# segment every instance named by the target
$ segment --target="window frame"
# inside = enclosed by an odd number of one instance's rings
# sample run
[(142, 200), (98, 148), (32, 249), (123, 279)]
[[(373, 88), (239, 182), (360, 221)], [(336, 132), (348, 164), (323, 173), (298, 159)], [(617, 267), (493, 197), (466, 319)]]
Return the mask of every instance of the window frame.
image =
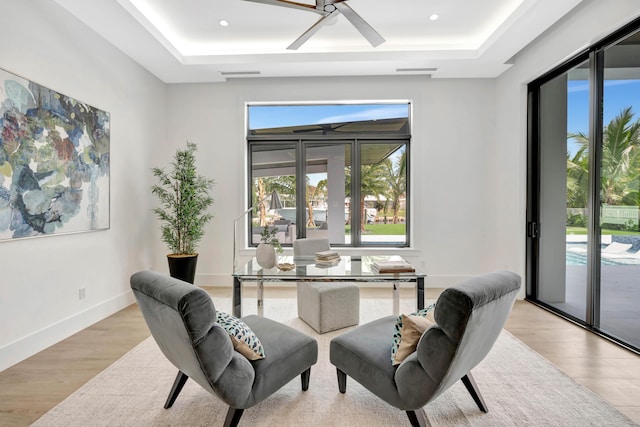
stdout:
[[(350, 144), (351, 168), (350, 200), (359, 200), (360, 196), (361, 160), (360, 152), (363, 144), (386, 144), (393, 143), (404, 147), (406, 154), (405, 189), (405, 230), (403, 242), (372, 242), (362, 241), (360, 226), (362, 220), (360, 209), (350, 209), (350, 220), (351, 226), (350, 243), (331, 243), (335, 246), (358, 248), (411, 248), (411, 143), (412, 103), (407, 100), (393, 101), (350, 102), (284, 103), (246, 103), (245, 107), (246, 117), (247, 180), (246, 195), (249, 207), (252, 203), (253, 177), (253, 148), (262, 145), (278, 145), (295, 146), (296, 154), (296, 177), (306, 177), (306, 150), (308, 146)], [(293, 134), (278, 134), (260, 135), (252, 134), (249, 123), (250, 107), (255, 106), (261, 106), (358, 105), (373, 105), (376, 104), (407, 104), (408, 133), (349, 133), (333, 135), (326, 135), (308, 134), (303, 137)], [(296, 185), (297, 224), (303, 223), (306, 219), (303, 207), (306, 195), (304, 186)], [(296, 239), (306, 237), (306, 227), (296, 227)], [(251, 218), (247, 218), (246, 226), (247, 236), (251, 236), (252, 225)], [(257, 244), (248, 239), (249, 246), (257, 247)], [(282, 246), (293, 246), (289, 243)]]

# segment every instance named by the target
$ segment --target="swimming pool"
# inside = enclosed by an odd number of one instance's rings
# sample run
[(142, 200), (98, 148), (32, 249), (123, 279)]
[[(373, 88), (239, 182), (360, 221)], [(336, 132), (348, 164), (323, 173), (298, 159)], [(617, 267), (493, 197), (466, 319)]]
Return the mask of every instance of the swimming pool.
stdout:
[[(579, 266), (584, 266), (587, 262), (586, 244), (566, 244), (566, 265)], [(640, 258), (606, 258), (604, 255), (601, 259), (601, 264), (606, 265), (619, 265), (640, 264)]]
[[(582, 266), (586, 265), (586, 259), (587, 261), (586, 253), (579, 253), (567, 251), (566, 254), (566, 265), (578, 266)], [(601, 260), (602, 264), (607, 265), (620, 265), (624, 264), (624, 263), (602, 258)]]

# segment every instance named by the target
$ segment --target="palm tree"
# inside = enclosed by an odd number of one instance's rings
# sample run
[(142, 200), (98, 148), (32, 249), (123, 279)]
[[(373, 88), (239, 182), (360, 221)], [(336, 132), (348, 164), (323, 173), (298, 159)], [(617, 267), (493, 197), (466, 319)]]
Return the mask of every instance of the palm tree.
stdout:
[(315, 187), (308, 183), (308, 178), (307, 176), (306, 195), (306, 200), (308, 212), (308, 217), (306, 227), (316, 227), (313, 210), (313, 202), (321, 195), (326, 195), (327, 187), (327, 179), (319, 180)]
[[(640, 141), (640, 121), (632, 122), (633, 116), (632, 107), (626, 107), (604, 128), (601, 169), (601, 199), (604, 204), (613, 205), (619, 205), (630, 199), (637, 201), (639, 170), (638, 172)], [(581, 146), (579, 152), (586, 158), (588, 151), (589, 137), (581, 132), (569, 134), (569, 138), (573, 140)], [(581, 162), (577, 161), (571, 164), (576, 165)], [(584, 158), (575, 160), (585, 161)]]
[(585, 153), (586, 147), (581, 147), (571, 159), (569, 151), (567, 154), (567, 207), (574, 208), (584, 208), (587, 206), (588, 192), (588, 157)]
[[(255, 191), (253, 194), (253, 207), (260, 201), (264, 200), (267, 196), (269, 194), (275, 190), (278, 194), (283, 195), (292, 196), (295, 198), (295, 176), (275, 176), (273, 177), (262, 177), (254, 179), (254, 187)], [(259, 211), (259, 226), (267, 226), (266, 215), (266, 208), (264, 203), (260, 203), (258, 207)]]
[(406, 193), (406, 149), (403, 149), (395, 164), (388, 158), (383, 161), (388, 187), (386, 192), (387, 200), (391, 199), (391, 201), (393, 212), (393, 224), (398, 223), (398, 212), (400, 205), (400, 197)]
[(384, 194), (388, 191), (388, 184), (385, 178), (386, 176), (386, 168), (384, 162), (380, 162), (375, 164), (361, 166), (360, 183), (360, 198), (361, 220), (361, 231), (365, 231), (366, 216), (365, 205), (365, 197), (369, 195), (377, 197)]
[[(267, 186), (264, 178), (258, 178), (256, 181), (256, 197), (259, 202), (265, 199), (267, 192)], [(259, 226), (266, 226), (266, 209), (263, 203), (259, 203)]]
[(293, 175), (283, 175), (270, 178), (270, 191), (276, 191), (280, 196), (284, 204), (288, 201), (292, 203), (295, 201), (296, 187), (296, 177)]
[(625, 198), (633, 192), (637, 193), (637, 185), (638, 173), (637, 168), (632, 168), (633, 160), (637, 159), (640, 146), (640, 121), (632, 122), (633, 118), (632, 107), (627, 107), (616, 117), (610, 123), (604, 130), (603, 140), (602, 179), (604, 194), (604, 203), (609, 204), (622, 204)]

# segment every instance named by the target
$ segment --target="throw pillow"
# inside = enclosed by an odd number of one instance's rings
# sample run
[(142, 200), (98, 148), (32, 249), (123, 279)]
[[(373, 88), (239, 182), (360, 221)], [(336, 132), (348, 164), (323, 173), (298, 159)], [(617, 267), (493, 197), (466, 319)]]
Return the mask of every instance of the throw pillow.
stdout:
[(217, 311), (216, 314), (216, 322), (225, 329), (232, 341), (235, 350), (244, 356), (249, 360), (254, 360), (263, 359), (265, 355), (262, 344), (259, 339), (248, 326), (241, 320), (227, 313)]
[[(435, 320), (433, 318), (433, 311), (435, 307), (435, 303), (423, 309), (408, 315), (409, 316), (403, 314), (398, 317), (394, 331), (391, 353), (391, 361), (393, 366), (400, 364), (402, 360), (414, 351), (421, 334), (429, 327), (425, 327), (415, 338), (415, 330), (417, 330), (416, 321), (413, 320), (407, 330), (408, 335), (404, 343), (403, 350), (404, 355), (399, 358), (395, 357), (403, 340), (403, 316), (408, 317), (418, 317), (427, 318), (430, 322), (430, 324), (435, 324)], [(407, 353), (405, 352), (411, 349), (412, 345), (413, 340), (413, 349)], [(419, 322), (420, 326), (424, 324), (424, 322)]]
[(394, 359), (393, 365), (398, 365), (408, 356), (416, 350), (417, 344), (423, 332), (433, 325), (434, 323), (426, 317), (401, 314), (402, 320), (401, 339), (396, 353)]

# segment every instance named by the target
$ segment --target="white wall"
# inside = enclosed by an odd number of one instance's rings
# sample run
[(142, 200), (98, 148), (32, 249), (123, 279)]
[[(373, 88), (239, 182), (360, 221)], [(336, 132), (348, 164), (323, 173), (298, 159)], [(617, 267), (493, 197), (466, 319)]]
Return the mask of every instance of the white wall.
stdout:
[[(491, 151), (494, 155), (492, 162), (488, 167), (488, 178), (495, 188), (492, 205), (496, 206), (494, 222), (501, 224), (494, 236), (495, 244), (490, 252), (492, 264), (499, 265), (502, 260), (516, 260), (508, 267), (520, 273), (525, 270), (526, 187), (527, 155), (526, 135), (527, 129), (527, 84), (616, 30), (640, 15), (640, 3), (636, 0), (584, 0), (579, 6), (515, 57), (513, 66), (496, 80), (496, 132)], [(524, 297), (524, 286), (519, 295)]]
[[(245, 103), (255, 101), (294, 101), (407, 99), (413, 102), (412, 174), (413, 248), (404, 252), (408, 258), (428, 274), (427, 286), (442, 286), (467, 277), (518, 263), (510, 257), (497, 263), (491, 262), (490, 252), (495, 242), (495, 211), (501, 206), (486, 206), (486, 199), (493, 200), (494, 188), (488, 180), (487, 162), (495, 155), (490, 150), (495, 132), (495, 81), (488, 79), (466, 80), (439, 80), (418, 76), (400, 77), (265, 79), (235, 79), (226, 83), (169, 85), (167, 95), (167, 130), (169, 140), (178, 145), (189, 138), (200, 146), (200, 161), (203, 173), (219, 181), (215, 191), (214, 219), (201, 246), (196, 283), (214, 285), (231, 283), (233, 235), (233, 221), (244, 210), (246, 162), (245, 119)], [(168, 149), (164, 154), (167, 159), (172, 152)], [(161, 250), (156, 259), (165, 254)]]
[[(111, 228), (105, 231), (0, 242), (0, 370), (86, 327), (131, 304), (133, 299), (128, 282), (129, 275), (134, 271), (151, 266), (152, 258), (150, 238), (154, 224), (150, 219), (150, 154), (164, 141), (165, 85), (82, 25), (53, 2), (45, 0), (3, 1), (0, 17), (0, 68), (7, 70), (111, 113)], [(86, 299), (79, 300), (78, 288), (86, 288)]]

